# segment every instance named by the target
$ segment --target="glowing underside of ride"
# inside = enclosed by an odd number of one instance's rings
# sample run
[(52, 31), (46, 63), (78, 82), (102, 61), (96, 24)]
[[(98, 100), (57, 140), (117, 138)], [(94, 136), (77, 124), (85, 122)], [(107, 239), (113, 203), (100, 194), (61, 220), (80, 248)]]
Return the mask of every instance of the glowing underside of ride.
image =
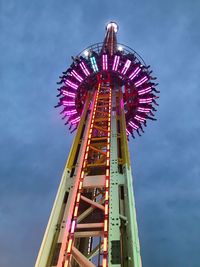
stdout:
[(70, 67), (66, 70), (60, 78), (61, 80), (57, 83), (62, 85), (58, 90), (59, 103), (56, 107), (62, 106), (63, 110), (59, 113), (63, 115), (62, 119), (68, 119), (65, 123), (70, 125), (71, 133), (76, 129), (80, 120), (88, 94), (88, 92), (94, 91), (94, 88), (100, 77), (110, 76), (111, 85), (117, 84), (122, 87), (126, 124), (126, 133), (128, 137), (131, 134), (134, 138), (134, 132), (140, 133), (144, 132), (142, 125), (146, 126), (146, 119), (156, 120), (154, 117), (154, 111), (156, 111), (154, 105), (158, 105), (155, 100), (159, 97), (154, 94), (160, 92), (155, 89), (158, 84), (156, 84), (152, 81), (157, 78), (151, 76), (152, 71), (148, 70), (150, 66), (146, 66), (139, 56), (131, 50), (132, 51), (122, 50), (118, 50), (112, 55), (103, 51), (102, 46), (98, 44), (98, 50), (96, 45), (87, 49), (77, 57), (73, 58), (73, 62)]

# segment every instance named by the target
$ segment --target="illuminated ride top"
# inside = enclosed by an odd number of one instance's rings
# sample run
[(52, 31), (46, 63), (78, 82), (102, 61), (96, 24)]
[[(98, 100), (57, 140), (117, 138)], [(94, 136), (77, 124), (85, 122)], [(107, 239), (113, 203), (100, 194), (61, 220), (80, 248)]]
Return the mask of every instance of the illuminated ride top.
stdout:
[[(131, 134), (134, 139), (134, 131), (139, 135), (144, 131), (142, 125), (146, 126), (146, 119), (155, 120), (153, 112), (157, 109), (152, 105), (158, 105), (156, 101), (158, 97), (153, 93), (159, 93), (156, 87), (159, 83), (154, 83), (155, 77), (151, 76), (152, 72), (141, 57), (132, 49), (116, 42), (116, 35), (110, 36), (112, 32), (108, 30), (113, 26), (115, 34), (118, 30), (118, 26), (112, 21), (107, 27), (107, 34), (103, 43), (98, 43), (87, 48), (73, 59), (73, 62), (70, 67), (66, 70), (58, 83), (63, 85), (58, 90), (60, 93), (56, 96), (60, 97), (58, 105), (56, 107), (62, 106), (64, 108), (60, 113), (64, 115), (62, 119), (68, 118), (65, 124), (69, 124), (72, 131), (76, 130), (82, 114), (84, 105), (88, 96), (88, 92), (90, 92), (94, 89), (94, 85), (98, 83), (100, 75), (106, 75), (110, 74), (112, 81), (123, 87), (123, 98), (126, 123), (126, 132), (128, 137)], [(112, 36), (113, 38), (111, 43)]]
[(128, 142), (129, 135), (133, 136), (136, 131), (140, 136), (147, 119), (155, 120), (154, 115), (157, 95), (153, 94), (158, 92), (149, 68), (138, 54), (128, 47), (117, 43), (116, 35), (118, 28), (116, 23), (112, 22), (107, 25), (104, 42), (90, 46), (73, 59), (73, 64), (60, 76), (59, 101), (57, 107), (63, 107), (61, 113), (72, 132), (77, 130), (74, 140), (63, 174), (35, 266), (38, 267), (142, 267), (134, 199)]

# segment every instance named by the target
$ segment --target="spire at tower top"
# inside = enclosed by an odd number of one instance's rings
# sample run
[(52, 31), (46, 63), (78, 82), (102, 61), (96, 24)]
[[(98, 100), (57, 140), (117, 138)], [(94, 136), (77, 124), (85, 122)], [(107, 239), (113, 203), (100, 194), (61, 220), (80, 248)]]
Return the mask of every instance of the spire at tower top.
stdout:
[(106, 27), (106, 34), (104, 40), (102, 49), (104, 53), (105, 51), (111, 55), (112, 55), (116, 52), (117, 46), (117, 40), (116, 33), (117, 33), (119, 28), (116, 22), (112, 22), (112, 21), (108, 23)]

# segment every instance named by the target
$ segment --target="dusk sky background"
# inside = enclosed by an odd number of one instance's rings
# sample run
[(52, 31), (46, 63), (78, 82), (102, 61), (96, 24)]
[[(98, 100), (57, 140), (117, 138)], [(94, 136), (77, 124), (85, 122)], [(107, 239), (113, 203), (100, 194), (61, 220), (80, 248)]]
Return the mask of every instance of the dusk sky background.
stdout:
[(173, 0), (163, 1), (159, 0), (127, 1), (95, 1), (89, 0), (65, 1), (41, 0), (29, 1), (0, 0), (0, 83), (1, 89), (0, 100), (0, 214), (0, 267), (30, 267), (34, 265), (66, 160), (73, 138), (59, 116), (59, 110), (52, 107), (57, 103), (56, 93), (58, 77), (71, 63), (71, 58), (88, 46), (103, 40), (105, 33), (105, 24), (112, 20), (119, 24), (118, 41), (131, 47), (138, 52), (151, 67), (158, 79), (160, 92), (159, 107), (156, 115), (158, 122), (149, 122), (144, 135), (129, 142), (133, 174), (143, 267), (200, 267), (200, 261), (200, 133), (200, 52), (200, 1)]

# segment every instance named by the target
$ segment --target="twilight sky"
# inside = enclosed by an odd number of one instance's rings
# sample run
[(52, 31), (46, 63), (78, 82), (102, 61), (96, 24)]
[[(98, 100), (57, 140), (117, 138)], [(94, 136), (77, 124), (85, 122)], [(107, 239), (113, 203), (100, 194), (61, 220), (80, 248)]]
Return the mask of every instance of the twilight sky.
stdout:
[(181, 0), (105, 1), (83, 0), (71, 1), (40, 0), (30, 1), (0, 0), (0, 82), (1, 86), (0, 107), (0, 267), (33, 267), (43, 235), (73, 137), (69, 133), (60, 118), (58, 109), (52, 108), (56, 103), (56, 83), (60, 74), (71, 62), (71, 57), (91, 44), (103, 41), (105, 24), (111, 20), (117, 21), (119, 25), (118, 40), (136, 50), (152, 68), (159, 81), (161, 93), (159, 102), (160, 106), (157, 114), (158, 122), (149, 122), (144, 135), (129, 142), (132, 164), (142, 257), (144, 267), (199, 267), (200, 257), (200, 144), (199, 140), (200, 132), (200, 80), (199, 76), (200, 66), (200, 15), (200, 2), (196, 0)]

